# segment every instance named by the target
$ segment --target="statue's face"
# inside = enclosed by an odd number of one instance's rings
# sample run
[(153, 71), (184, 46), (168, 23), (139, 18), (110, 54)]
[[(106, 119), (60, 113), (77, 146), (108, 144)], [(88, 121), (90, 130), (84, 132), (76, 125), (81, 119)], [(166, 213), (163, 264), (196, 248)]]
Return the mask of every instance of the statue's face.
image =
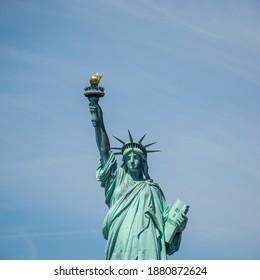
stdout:
[(140, 155), (136, 153), (132, 152), (130, 153), (125, 156), (125, 160), (127, 167), (129, 171), (137, 171), (141, 169), (142, 167), (142, 159)]

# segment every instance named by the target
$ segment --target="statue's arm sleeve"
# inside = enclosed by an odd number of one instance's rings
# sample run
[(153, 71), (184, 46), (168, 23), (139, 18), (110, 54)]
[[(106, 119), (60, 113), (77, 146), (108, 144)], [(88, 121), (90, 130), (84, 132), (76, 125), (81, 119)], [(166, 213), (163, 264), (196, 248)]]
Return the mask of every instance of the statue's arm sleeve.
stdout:
[(179, 250), (180, 245), (181, 241), (182, 234), (180, 231), (178, 234), (177, 232), (171, 243), (166, 243), (166, 251), (168, 255), (171, 255)]
[(106, 203), (109, 203), (109, 201), (114, 191), (116, 184), (117, 175), (118, 171), (118, 167), (116, 159), (113, 153), (111, 152), (109, 157), (107, 161), (104, 163), (100, 160), (97, 167), (96, 172), (96, 176), (97, 180), (101, 182), (101, 186), (105, 189)]

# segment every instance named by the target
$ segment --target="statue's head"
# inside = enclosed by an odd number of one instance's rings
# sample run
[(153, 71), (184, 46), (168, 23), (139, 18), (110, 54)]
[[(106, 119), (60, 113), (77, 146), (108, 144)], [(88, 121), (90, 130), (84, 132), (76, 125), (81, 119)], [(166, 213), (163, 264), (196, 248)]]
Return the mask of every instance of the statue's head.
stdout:
[(126, 163), (127, 169), (133, 171), (137, 171), (142, 170), (143, 164), (143, 159), (140, 154), (133, 152), (129, 152), (128, 154), (123, 157), (123, 161)]
[(154, 152), (159, 152), (159, 150), (147, 150), (146, 148), (156, 143), (156, 142), (151, 143), (146, 145), (142, 145), (142, 141), (146, 135), (146, 134), (138, 141), (134, 141), (131, 135), (130, 131), (128, 131), (130, 141), (128, 142), (123, 141), (118, 138), (114, 136), (117, 140), (123, 144), (124, 145), (120, 148), (112, 148), (114, 149), (121, 150), (121, 151), (114, 154), (122, 154), (123, 156), (123, 161), (122, 168), (127, 172), (131, 170), (134, 171), (141, 170), (143, 175), (144, 180), (145, 179), (150, 179), (150, 177), (148, 173), (147, 154), (147, 153)]
[(123, 154), (123, 161), (122, 168), (127, 172), (134, 172), (139, 171), (141, 172), (144, 179), (150, 179), (148, 172), (147, 156), (139, 149), (135, 148), (127, 148)]

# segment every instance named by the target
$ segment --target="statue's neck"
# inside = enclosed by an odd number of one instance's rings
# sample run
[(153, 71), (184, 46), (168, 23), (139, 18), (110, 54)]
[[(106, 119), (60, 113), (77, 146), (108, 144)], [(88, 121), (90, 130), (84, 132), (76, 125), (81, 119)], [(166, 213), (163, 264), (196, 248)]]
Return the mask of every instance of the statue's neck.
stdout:
[(137, 171), (128, 171), (128, 175), (132, 178), (133, 181), (143, 181), (144, 179), (143, 180), (143, 175), (141, 171), (139, 170)]

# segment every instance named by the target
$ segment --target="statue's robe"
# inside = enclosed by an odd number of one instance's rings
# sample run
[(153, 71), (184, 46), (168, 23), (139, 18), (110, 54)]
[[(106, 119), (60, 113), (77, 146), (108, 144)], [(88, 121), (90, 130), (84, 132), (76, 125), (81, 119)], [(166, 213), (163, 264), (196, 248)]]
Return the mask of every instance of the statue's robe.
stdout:
[(135, 181), (125, 171), (122, 167), (118, 166), (114, 154), (111, 152), (109, 159), (104, 166), (99, 162), (97, 169), (97, 178), (101, 183), (105, 190), (105, 199), (109, 209), (104, 221), (103, 228), (103, 236), (107, 239), (106, 254), (106, 259), (123, 260), (133, 260), (137, 259), (146, 260), (163, 260), (167, 259), (167, 254), (172, 254), (179, 249), (181, 238), (181, 233), (177, 233), (171, 244), (165, 243), (164, 232), (164, 227), (169, 211), (169, 205), (166, 204), (164, 196), (159, 186), (151, 180), (139, 181)]

